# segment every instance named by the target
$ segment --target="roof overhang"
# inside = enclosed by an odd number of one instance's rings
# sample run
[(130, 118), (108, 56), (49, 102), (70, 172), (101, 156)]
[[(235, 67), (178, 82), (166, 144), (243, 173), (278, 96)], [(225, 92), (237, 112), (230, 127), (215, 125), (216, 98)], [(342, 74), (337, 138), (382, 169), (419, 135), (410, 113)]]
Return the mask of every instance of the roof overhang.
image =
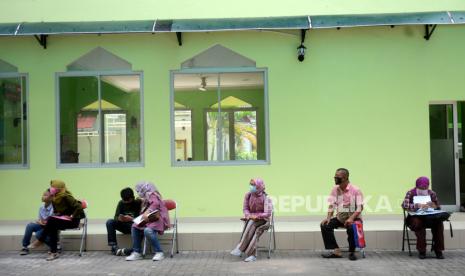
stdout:
[(20, 36), (43, 35), (72, 34), (106, 34), (129, 33), (200, 32), (225, 31), (258, 30), (315, 29), (371, 26), (414, 25), (434, 25), (465, 24), (465, 11), (445, 11), (443, 12), (401, 13), (397, 14), (371, 14), (349, 15), (328, 15), (281, 17), (200, 19), (151, 20), (121, 21), (66, 22), (36, 22), (4, 23), (0, 24), (0, 36)]

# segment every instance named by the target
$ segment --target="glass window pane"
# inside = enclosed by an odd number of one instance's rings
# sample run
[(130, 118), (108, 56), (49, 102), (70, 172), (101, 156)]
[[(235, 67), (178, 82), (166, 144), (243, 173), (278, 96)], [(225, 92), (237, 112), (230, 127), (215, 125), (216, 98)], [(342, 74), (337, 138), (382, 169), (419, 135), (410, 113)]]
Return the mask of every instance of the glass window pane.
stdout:
[(98, 163), (100, 154), (100, 140), (99, 136), (100, 126), (98, 92), (98, 81), (97, 77), (87, 77), (60, 77), (59, 82), (60, 126), (60, 159), (61, 163)]
[(177, 162), (190, 161), (194, 161), (217, 160), (217, 148), (218, 144), (216, 140), (217, 128), (217, 119), (216, 112), (218, 109), (218, 97), (217, 90), (218, 78), (217, 74), (180, 74), (174, 74), (174, 102), (173, 107), (175, 135), (174, 136), (175, 157)]
[(432, 177), (432, 182), (434, 186), (434, 191), (440, 194), (441, 205), (455, 205), (456, 201), (455, 189), (455, 153), (454, 144), (453, 111), (453, 104), (439, 104), (437, 105), (430, 105), (429, 109), (430, 135), (431, 171)]
[(242, 111), (235, 111), (234, 114), (235, 143), (235, 154), (236, 160), (257, 160), (257, 138), (256, 111), (252, 110), (246, 110)]
[(109, 163), (124, 162), (127, 160), (126, 149), (126, 113), (110, 113), (104, 112), (104, 145), (104, 154), (103, 158), (104, 162)]
[(192, 111), (190, 110), (180, 108), (178, 109), (175, 108), (174, 114), (175, 120), (175, 156), (177, 161), (191, 161), (192, 157)]
[(103, 120), (102, 162), (106, 163), (141, 162), (141, 153), (140, 116), (141, 112), (140, 107), (140, 75), (120, 75), (116, 76), (101, 76), (101, 113), (104, 119)]
[(0, 165), (15, 164), (26, 164), (27, 161), (26, 156), (26, 131), (27, 127), (26, 120), (26, 104), (25, 77), (13, 77), (11, 78), (0, 78)]
[(232, 132), (234, 131), (229, 128), (234, 127), (233, 123), (230, 124), (230, 118), (231, 113), (229, 112), (221, 112), (221, 120), (222, 118), (221, 125), (222, 130), (221, 135), (221, 141), (220, 146), (221, 144), (222, 152), (219, 154), (222, 154), (222, 160), (234, 160), (230, 149), (232, 148), (230, 144), (231, 140), (230, 134), (234, 133)]
[[(223, 160), (223, 158), (220, 156), (229, 156), (229, 125), (228, 113), (222, 112), (220, 120), (218, 118), (218, 111), (209, 111), (206, 113), (207, 131), (207, 156), (209, 161), (215, 160)], [(221, 139), (219, 136), (217, 131), (220, 127), (221, 122)], [(225, 158), (229, 161), (229, 157)], [(217, 146), (219, 142), (219, 147)]]
[(26, 91), (27, 84), (26, 77), (21, 77), (22, 87), (22, 133), (23, 131), (22, 139), (23, 163), (23, 164), (27, 164), (28, 162), (28, 150), (27, 152), (28, 146), (28, 126), (27, 119), (28, 121), (27, 112), (28, 105), (27, 102), (27, 89)]
[(265, 122), (264, 79), (263, 72), (247, 72), (243, 73), (222, 73), (220, 76), (220, 92), (221, 96), (220, 107), (222, 113), (228, 114), (224, 124), (228, 126), (223, 128), (223, 132), (228, 132), (223, 135), (222, 143), (224, 150), (223, 160), (266, 160)]
[[(174, 78), (174, 122), (175, 134), (174, 149), (176, 161), (192, 160), (188, 156), (192, 152), (193, 160), (212, 161), (245, 160), (266, 160), (265, 97), (264, 72), (243, 72), (239, 73), (221, 73), (215, 74), (175, 73)], [(220, 86), (216, 87), (219, 81)]]
[(207, 111), (206, 114), (206, 128), (207, 128), (206, 132), (207, 156), (207, 160), (209, 161), (218, 160), (218, 149), (217, 145), (218, 145), (217, 139), (218, 139), (217, 135), (218, 121), (218, 112), (214, 111)]

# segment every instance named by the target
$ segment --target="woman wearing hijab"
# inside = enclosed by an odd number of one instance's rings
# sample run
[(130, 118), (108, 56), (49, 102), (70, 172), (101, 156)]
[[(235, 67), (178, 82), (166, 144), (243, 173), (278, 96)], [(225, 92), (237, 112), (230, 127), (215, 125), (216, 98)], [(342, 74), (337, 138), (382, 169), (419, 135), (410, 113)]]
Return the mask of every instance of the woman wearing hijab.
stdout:
[(265, 192), (265, 185), (262, 179), (258, 178), (250, 180), (249, 187), (250, 191), (245, 194), (243, 205), (243, 209), (245, 224), (244, 230), (240, 241), (236, 248), (231, 251), (231, 254), (235, 256), (240, 256), (243, 251), (247, 257), (244, 261), (249, 262), (256, 261), (256, 250), (259, 238), (269, 227), (269, 220), (273, 209), (272, 202)]
[(51, 183), (50, 194), (53, 196), (52, 203), (54, 211), (54, 215), (49, 217), (43, 231), (43, 233), (40, 238), (30, 245), (28, 248), (35, 248), (43, 244), (46, 238), (49, 237), (50, 241), (49, 242), (50, 250), (49, 255), (46, 260), (50, 261), (59, 257), (57, 250), (57, 245), (59, 230), (71, 229), (79, 226), (80, 221), (85, 215), (83, 211), (82, 204), (72, 196), (72, 194), (67, 190), (64, 182), (60, 180), (52, 180)]
[[(130, 256), (126, 257), (126, 261), (142, 260), (142, 250), (141, 246), (144, 235), (151, 244), (153, 249), (155, 250), (155, 254), (152, 260), (155, 261), (159, 261), (164, 259), (164, 255), (157, 237), (158, 234), (162, 235), (165, 230), (168, 229), (170, 224), (168, 211), (157, 188), (150, 182), (144, 181), (136, 184), (135, 189), (138, 195), (143, 201), (142, 213), (143, 223), (134, 223), (132, 227), (131, 234), (133, 246), (133, 251)], [(156, 215), (152, 216), (148, 214), (155, 212), (156, 211)]]
[[(407, 192), (402, 205), (403, 209), (410, 212), (415, 212), (421, 209), (433, 208), (434, 209), (440, 209), (440, 205), (436, 193), (429, 189), (429, 179), (424, 176), (417, 178), (415, 187)], [(419, 259), (425, 259), (426, 255), (426, 216), (409, 216), (407, 218), (407, 224), (410, 229), (415, 232), (417, 239), (417, 243), (416, 247), (419, 253)], [(437, 259), (445, 259), (442, 252), (444, 249), (444, 230), (443, 221), (439, 220), (434, 221), (428, 220), (428, 227), (431, 227), (431, 230), (433, 238), (433, 249)], [(429, 196), (431, 200), (426, 203), (414, 203), (414, 196)]]

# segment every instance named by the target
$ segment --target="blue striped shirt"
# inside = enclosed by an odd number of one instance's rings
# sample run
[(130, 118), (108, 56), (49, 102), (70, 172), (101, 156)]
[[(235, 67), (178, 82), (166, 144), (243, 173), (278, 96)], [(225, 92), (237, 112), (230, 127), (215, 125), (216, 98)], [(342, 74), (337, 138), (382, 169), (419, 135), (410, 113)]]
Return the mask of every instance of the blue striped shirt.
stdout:
[(44, 203), (39, 209), (39, 217), (38, 215), (39, 220), (43, 220), (43, 221), (47, 220), (49, 216), (53, 215), (53, 206), (54, 205), (50, 204), (46, 207)]

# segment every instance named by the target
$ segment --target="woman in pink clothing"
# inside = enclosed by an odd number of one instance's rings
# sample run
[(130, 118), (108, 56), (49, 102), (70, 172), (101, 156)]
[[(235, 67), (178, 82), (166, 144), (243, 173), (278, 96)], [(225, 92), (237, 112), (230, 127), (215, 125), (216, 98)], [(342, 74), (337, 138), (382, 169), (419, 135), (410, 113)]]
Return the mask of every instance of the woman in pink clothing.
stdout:
[[(137, 224), (133, 223), (131, 234), (133, 246), (133, 251), (130, 256), (126, 257), (126, 261), (142, 260), (142, 250), (141, 246), (144, 235), (155, 250), (155, 254), (152, 260), (157, 261), (164, 259), (164, 255), (157, 237), (158, 234), (162, 235), (165, 230), (168, 229), (170, 224), (168, 211), (157, 188), (150, 182), (145, 181), (137, 183), (135, 189), (139, 196), (143, 201), (143, 205), (141, 214), (143, 215), (143, 223)], [(148, 214), (158, 209), (157, 215), (148, 217)]]
[(243, 205), (244, 220), (246, 221), (243, 234), (240, 241), (234, 250), (231, 251), (231, 255), (240, 256), (243, 251), (247, 257), (244, 261), (248, 262), (256, 261), (256, 250), (259, 238), (269, 227), (269, 220), (273, 209), (272, 202), (265, 192), (265, 186), (263, 180), (259, 178), (250, 179), (250, 191), (245, 194)]

